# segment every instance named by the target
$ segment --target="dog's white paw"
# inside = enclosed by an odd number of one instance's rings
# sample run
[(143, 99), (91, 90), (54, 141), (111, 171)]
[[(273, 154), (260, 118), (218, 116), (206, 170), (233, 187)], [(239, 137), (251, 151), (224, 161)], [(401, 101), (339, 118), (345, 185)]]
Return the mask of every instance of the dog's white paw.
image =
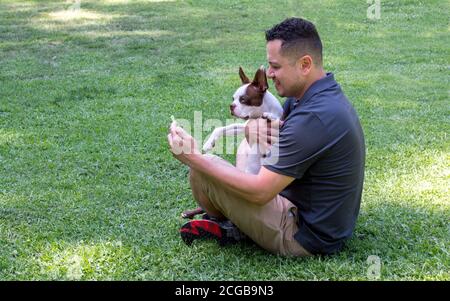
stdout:
[(214, 148), (215, 144), (215, 139), (211, 139), (211, 138), (207, 140), (203, 146), (203, 151), (206, 152), (204, 153), (209, 152)]
[(278, 118), (274, 115), (274, 114), (266, 112), (265, 111), (262, 115), (262, 118), (268, 119), (270, 120), (274, 120)]

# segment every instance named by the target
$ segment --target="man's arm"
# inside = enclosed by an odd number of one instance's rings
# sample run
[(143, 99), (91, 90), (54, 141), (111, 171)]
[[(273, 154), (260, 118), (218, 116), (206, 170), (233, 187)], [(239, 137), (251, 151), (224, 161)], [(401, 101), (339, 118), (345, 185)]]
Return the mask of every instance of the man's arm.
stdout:
[[(168, 136), (169, 144), (174, 157), (194, 170), (205, 174), (209, 176), (214, 180), (220, 183), (227, 189), (244, 199), (255, 204), (264, 205), (272, 199), (281, 191), (294, 180), (294, 178), (276, 173), (262, 167), (258, 175), (248, 174), (241, 171), (235, 167), (224, 165), (209, 159), (201, 154), (198, 150), (196, 142), (193, 138), (182, 129), (173, 125)], [(184, 148), (184, 151), (179, 150)]]
[(211, 160), (208, 158), (200, 154), (191, 158), (187, 165), (197, 171), (204, 173), (223, 185), (227, 190), (252, 203), (263, 205), (271, 200), (288, 185), (294, 180), (294, 178), (276, 173), (269, 170), (262, 166), (258, 175), (254, 175), (245, 173), (233, 166), (224, 165), (219, 162)]

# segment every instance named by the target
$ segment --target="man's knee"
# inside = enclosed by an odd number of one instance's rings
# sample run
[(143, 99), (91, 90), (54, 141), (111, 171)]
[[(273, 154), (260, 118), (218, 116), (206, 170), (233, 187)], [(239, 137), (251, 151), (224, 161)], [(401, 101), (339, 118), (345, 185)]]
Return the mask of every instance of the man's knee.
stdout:
[(224, 215), (211, 203), (210, 193), (211, 183), (209, 178), (204, 174), (193, 169), (189, 169), (189, 178), (192, 192), (193, 196), (201, 208), (206, 211), (209, 216), (214, 217), (220, 220), (225, 219)]
[(191, 184), (191, 186), (196, 185), (198, 184), (200, 176), (200, 173), (197, 171), (191, 168), (189, 168), (189, 180)]
[[(192, 189), (196, 191), (208, 191), (211, 185), (221, 185), (217, 181), (213, 180), (213, 178), (205, 174), (194, 169), (190, 168), (189, 171), (189, 178), (190, 184)], [(227, 166), (235, 167), (231, 163), (215, 155), (205, 154), (204, 157), (213, 162)]]
[(208, 178), (202, 173), (191, 168), (189, 170), (189, 181), (192, 189), (199, 190), (204, 190), (205, 185), (207, 185)]
[[(189, 178), (191, 182), (193, 181), (197, 182), (199, 181), (203, 181), (207, 180), (207, 177), (202, 173), (190, 168), (189, 171)], [(231, 163), (225, 160), (218, 156), (210, 154), (204, 154), (203, 156), (211, 162), (213, 162), (226, 165), (233, 166)]]

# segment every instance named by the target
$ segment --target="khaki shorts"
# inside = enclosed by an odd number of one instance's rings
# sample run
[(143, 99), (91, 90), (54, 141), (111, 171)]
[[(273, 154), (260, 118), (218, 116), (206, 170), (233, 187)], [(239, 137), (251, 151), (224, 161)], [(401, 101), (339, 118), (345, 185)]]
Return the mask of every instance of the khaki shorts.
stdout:
[[(269, 202), (262, 206), (254, 204), (240, 198), (233, 193), (225, 189), (217, 182), (206, 176), (202, 176), (200, 183), (202, 190), (208, 197), (212, 205), (225, 216), (230, 220), (244, 233), (260, 246), (272, 253), (287, 256), (311, 256), (312, 254), (302, 247), (294, 238), (294, 234), (298, 231), (297, 218), (297, 207), (287, 199), (279, 195)], [(216, 156), (208, 155), (213, 160), (225, 164), (230, 165), (232, 164)]]

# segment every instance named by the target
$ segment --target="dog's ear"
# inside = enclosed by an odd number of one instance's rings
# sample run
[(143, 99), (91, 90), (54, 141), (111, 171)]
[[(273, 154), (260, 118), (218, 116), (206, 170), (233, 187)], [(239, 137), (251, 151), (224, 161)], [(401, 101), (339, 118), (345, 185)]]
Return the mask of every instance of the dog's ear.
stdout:
[(239, 75), (241, 79), (242, 84), (246, 84), (250, 83), (250, 80), (249, 79), (245, 74), (242, 68), (240, 66), (239, 69)]
[(268, 84), (265, 70), (264, 66), (261, 66), (257, 71), (253, 80), (252, 85), (256, 86), (260, 91), (264, 93), (268, 88)]

